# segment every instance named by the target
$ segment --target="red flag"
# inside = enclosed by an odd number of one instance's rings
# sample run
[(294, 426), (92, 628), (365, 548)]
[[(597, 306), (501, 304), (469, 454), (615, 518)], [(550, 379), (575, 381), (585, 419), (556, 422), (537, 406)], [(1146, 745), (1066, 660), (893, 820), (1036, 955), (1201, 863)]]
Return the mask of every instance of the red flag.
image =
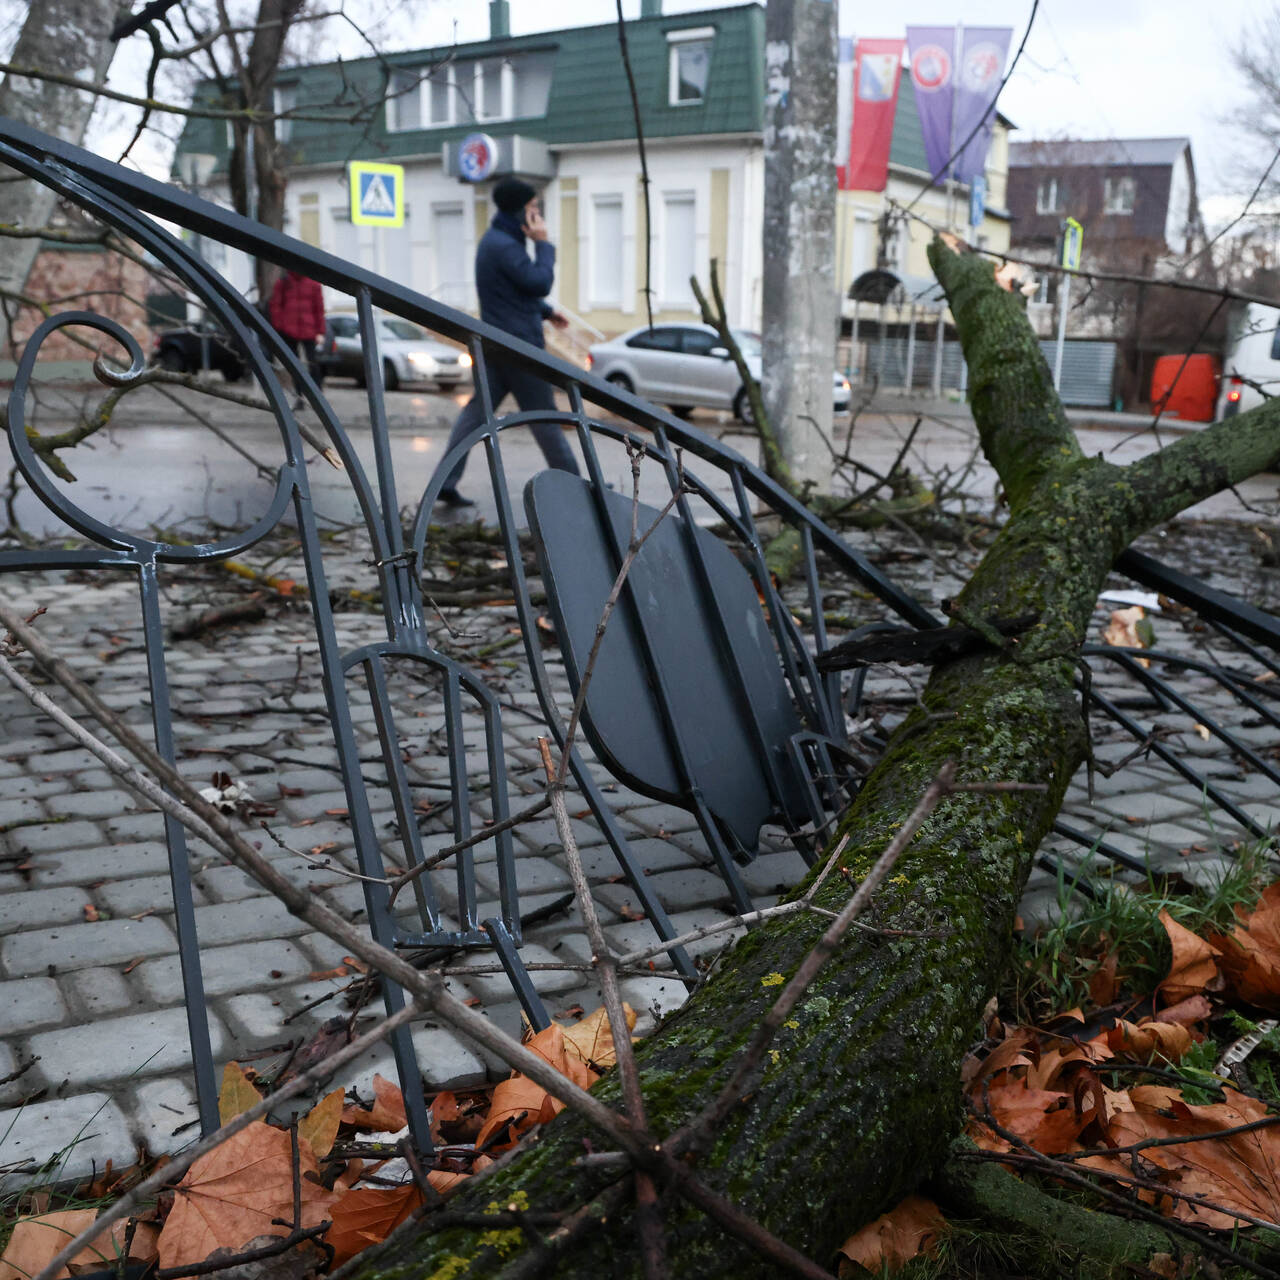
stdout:
[(838, 167), (838, 187), (842, 190), (883, 191), (887, 184), (888, 166), (899, 85), (901, 63), (905, 42), (901, 39), (859, 39), (856, 46), (852, 120), (848, 163)]

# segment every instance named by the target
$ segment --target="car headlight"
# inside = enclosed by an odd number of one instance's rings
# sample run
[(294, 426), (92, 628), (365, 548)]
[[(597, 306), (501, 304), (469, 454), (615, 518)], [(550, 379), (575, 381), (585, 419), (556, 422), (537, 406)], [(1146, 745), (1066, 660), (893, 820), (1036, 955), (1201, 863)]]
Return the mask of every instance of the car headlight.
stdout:
[(839, 388), (841, 391), (848, 392), (851, 390), (851, 385), (848, 379), (842, 378), (839, 383)]
[(435, 361), (429, 354), (418, 352), (410, 352), (407, 356), (408, 363), (414, 369), (421, 372), (432, 372), (435, 367)]
[(469, 368), (472, 366), (472, 358), (469, 354), (464, 352), (459, 354), (457, 363), (460, 367)]

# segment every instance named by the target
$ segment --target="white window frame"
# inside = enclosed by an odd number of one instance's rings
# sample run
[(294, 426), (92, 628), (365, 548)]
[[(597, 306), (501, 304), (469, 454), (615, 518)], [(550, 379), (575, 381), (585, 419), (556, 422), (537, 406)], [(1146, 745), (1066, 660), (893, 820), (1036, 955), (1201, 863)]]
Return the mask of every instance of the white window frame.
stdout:
[(392, 69), (389, 89), (397, 74), (420, 76), (414, 89), (417, 94), (419, 123), (415, 125), (404, 126), (399, 123), (400, 105), (413, 95), (409, 93), (388, 97), (386, 103), (385, 124), (388, 133), (404, 132), (425, 127), (426, 111), (430, 101), (424, 90), (427, 86), (427, 80), (422, 75), (420, 68), (400, 67)]
[(666, 33), (669, 48), (668, 63), (668, 106), (681, 107), (701, 105), (706, 102), (706, 93), (697, 98), (682, 99), (678, 97), (679, 81), (679, 55), (682, 47), (695, 43), (706, 43), (710, 50), (714, 45), (716, 30), (715, 26), (694, 27)]
[[(1062, 191), (1057, 177), (1047, 177), (1039, 180), (1037, 184), (1036, 195), (1036, 213), (1042, 215), (1060, 213), (1062, 209)], [(1041, 198), (1047, 195), (1047, 199)]]
[(1136, 178), (1130, 174), (1115, 178), (1108, 177), (1104, 179), (1104, 213), (1110, 215), (1132, 215), (1136, 204)]
[[(627, 210), (624, 192), (595, 192), (590, 199), (590, 218), (588, 242), (588, 303), (591, 310), (601, 309), (620, 310), (626, 309), (627, 285), (625, 258), (619, 256), (618, 293), (616, 298), (602, 298), (597, 275), (598, 255), (603, 247), (600, 241), (599, 217), (598, 212), (602, 206), (617, 207), (621, 242), (625, 240)], [(614, 247), (616, 252), (621, 255), (622, 243)]]
[(424, 122), (423, 127), (441, 127), (455, 124), (457, 117), (456, 86), (455, 66), (450, 64), (443, 67), (445, 91), (445, 117), (437, 120), (432, 113), (432, 90), (435, 82), (431, 74), (425, 75), (420, 85), (421, 101), (421, 116)]
[(662, 191), (661, 196), (662, 224), (659, 260), (662, 264), (662, 277), (659, 283), (661, 294), (659, 305), (660, 310), (693, 311), (696, 307), (696, 301), (686, 281), (683, 286), (686, 291), (677, 296), (668, 296), (668, 288), (672, 282), (668, 275), (670, 268), (668, 260), (667, 247), (671, 237), (668, 225), (668, 210), (671, 203), (686, 204), (692, 206), (693, 220), (693, 251), (694, 273), (698, 272), (698, 227), (699, 209), (698, 192), (694, 187)]

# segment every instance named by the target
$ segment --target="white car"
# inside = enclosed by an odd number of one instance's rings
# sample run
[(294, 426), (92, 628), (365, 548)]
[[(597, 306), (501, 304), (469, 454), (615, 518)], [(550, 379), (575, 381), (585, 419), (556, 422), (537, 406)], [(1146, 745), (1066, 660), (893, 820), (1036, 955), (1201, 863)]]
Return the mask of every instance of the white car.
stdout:
[[(655, 402), (666, 404), (683, 417), (693, 407), (728, 409), (749, 426), (752, 421), (750, 404), (736, 365), (712, 327), (698, 324), (643, 326), (589, 349), (591, 371), (613, 384)], [(733, 331), (753, 379), (760, 381), (762, 364), (760, 335), (747, 331)], [(851, 403), (850, 381), (837, 372), (833, 374), (833, 405), (836, 412), (847, 412)]]
[[(418, 325), (397, 316), (375, 313), (376, 338), (387, 390), (396, 390), (402, 382), (432, 381), (443, 390), (451, 390), (470, 378), (472, 361), (469, 354), (436, 338)], [(326, 376), (345, 376), (354, 378), (357, 384), (363, 386), (365, 381), (362, 338), (357, 314), (336, 312), (327, 316), (325, 337), (321, 345), (320, 360)]]

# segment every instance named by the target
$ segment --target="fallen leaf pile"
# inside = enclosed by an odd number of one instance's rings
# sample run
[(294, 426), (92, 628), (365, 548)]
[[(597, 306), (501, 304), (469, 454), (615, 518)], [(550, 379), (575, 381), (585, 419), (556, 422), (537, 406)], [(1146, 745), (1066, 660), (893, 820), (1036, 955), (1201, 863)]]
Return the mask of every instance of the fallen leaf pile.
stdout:
[[(1232, 1075), (1178, 1066), (1206, 1038), (1209, 1021), (1227, 1007), (1280, 1012), (1280, 881), (1265, 889), (1251, 909), (1238, 908), (1230, 931), (1200, 935), (1159, 912), (1172, 954), (1169, 969), (1150, 1000), (1122, 999), (1124, 974), (1117, 974), (1115, 953), (1099, 958), (1089, 991), (1102, 1007), (1087, 1014), (1076, 1008), (1054, 1019), (1049, 1028), (1006, 1027), (993, 1018), (983, 1047), (965, 1060), (962, 1080), (971, 1113), (966, 1135), (979, 1147), (999, 1155), (1069, 1158), (1071, 1167), (1098, 1176), (1098, 1182), (1169, 1217), (1212, 1231), (1234, 1231), (1280, 1220), (1280, 1109), (1237, 1087)], [(841, 1276), (891, 1273), (935, 1244), (947, 1227), (936, 1205), (913, 1195), (847, 1240), (841, 1249)], [(1253, 1048), (1273, 1022), (1265, 1022), (1219, 1059), (1218, 1072)], [(1262, 1122), (1246, 1132), (1225, 1132)]]
[[(238, 1255), (296, 1237), (287, 1257), (270, 1259), (268, 1275), (303, 1279), (341, 1265), (365, 1249), (380, 1242), (424, 1205), (428, 1196), (405, 1161), (351, 1156), (351, 1143), (375, 1144), (379, 1155), (408, 1134), (405, 1104), (399, 1086), (375, 1075), (372, 1106), (347, 1102), (341, 1089), (330, 1092), (297, 1121), (296, 1132), (256, 1119), (196, 1161), (148, 1214), (108, 1228), (60, 1274), (65, 1277), (110, 1266), (127, 1253), (129, 1261), (174, 1269)], [(554, 1116), (562, 1106), (543, 1089), (517, 1074), (490, 1089), (458, 1095), (444, 1091), (430, 1101), (435, 1166), (422, 1174), (432, 1191), (442, 1195), (492, 1163), (492, 1155), (514, 1146), (525, 1133)], [(567, 1027), (556, 1023), (526, 1038), (526, 1046), (573, 1082), (587, 1089), (617, 1060), (604, 1008)], [(68, 1242), (98, 1219), (98, 1208), (71, 1208), (50, 1212), (45, 1205), (17, 1220), (0, 1261), (0, 1280), (24, 1280), (44, 1268)], [(263, 1097), (252, 1075), (232, 1061), (224, 1069), (218, 1108), (223, 1125), (257, 1105)], [(629, 1027), (634, 1028), (636, 1014), (624, 1005)], [(300, 1236), (316, 1228), (316, 1242)], [(332, 1250), (331, 1262), (318, 1244)]]

